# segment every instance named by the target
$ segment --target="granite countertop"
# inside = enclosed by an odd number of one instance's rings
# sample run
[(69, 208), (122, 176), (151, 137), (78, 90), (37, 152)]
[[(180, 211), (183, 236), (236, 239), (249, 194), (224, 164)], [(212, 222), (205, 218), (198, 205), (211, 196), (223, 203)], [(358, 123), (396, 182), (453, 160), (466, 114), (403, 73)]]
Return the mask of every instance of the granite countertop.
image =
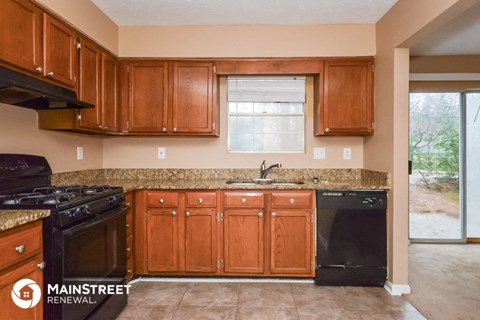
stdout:
[(0, 210), (0, 232), (25, 224), (50, 216), (50, 210)]
[(96, 180), (85, 181), (85, 184), (120, 186), (127, 192), (138, 190), (147, 189), (178, 190), (262, 190), (260, 189), (269, 190), (304, 190), (327, 189), (344, 189), (367, 190), (388, 190), (388, 186), (372, 184), (358, 184), (346, 182), (334, 182), (322, 181), (315, 183), (306, 180), (304, 184), (286, 185), (259, 184), (251, 185), (227, 184), (227, 180), (209, 180), (205, 179), (201, 180), (165, 180), (143, 179), (94, 179)]

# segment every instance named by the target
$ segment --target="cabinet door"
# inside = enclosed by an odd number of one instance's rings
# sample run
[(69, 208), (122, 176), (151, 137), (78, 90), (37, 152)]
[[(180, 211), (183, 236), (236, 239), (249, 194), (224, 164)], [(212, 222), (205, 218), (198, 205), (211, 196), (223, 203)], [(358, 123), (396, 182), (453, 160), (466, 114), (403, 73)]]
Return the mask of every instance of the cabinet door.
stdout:
[(38, 73), (42, 71), (43, 62), (42, 41), (42, 11), (30, 1), (26, 0), (2, 0), (0, 3), (0, 61), (11, 64), (17, 67), (30, 71)]
[(337, 62), (325, 62), (325, 78), (324, 103), (320, 117), (320, 121), (323, 126), (317, 134), (368, 134), (372, 132), (373, 110), (373, 70), (371, 61), (337, 61)]
[(213, 67), (213, 63), (183, 62), (176, 62), (173, 66), (173, 93), (172, 116), (172, 131), (175, 133), (211, 133), (214, 131), (213, 116), (213, 90), (214, 84)]
[(147, 244), (146, 242), (148, 265), (147, 269), (149, 272), (178, 271), (179, 269), (179, 255), (178, 218), (176, 209), (153, 209), (147, 211), (147, 228), (146, 232)]
[(185, 215), (185, 272), (203, 272), (212, 273), (216, 271), (216, 232), (216, 209), (211, 209), (187, 208)]
[(99, 130), (101, 123), (101, 104), (100, 95), (101, 85), (100, 81), (101, 77), (101, 49), (94, 43), (85, 39), (81, 39), (81, 45), (79, 57), (79, 82), (78, 95), (80, 100), (95, 105), (95, 108), (83, 109), (80, 112), (79, 127), (84, 128)]
[(294, 274), (309, 274), (311, 271), (311, 211), (307, 210), (274, 210), (271, 214), (271, 232), (270, 236), (271, 246), (271, 273)]
[(70, 87), (75, 87), (76, 81), (77, 59), (76, 39), (77, 35), (74, 30), (71, 29), (61, 22), (45, 13), (44, 14), (44, 75), (48, 77), (64, 84)]
[(23, 309), (17, 306), (13, 301), (11, 297), (13, 287), (18, 280), (25, 279), (29, 279), (34, 281), (39, 287), (43, 289), (43, 272), (36, 266), (42, 261), (40, 255), (38, 257), (25, 263), (6, 273), (0, 274), (0, 319), (26, 319), (39, 320), (43, 319), (43, 302), (42, 298), (37, 305), (32, 308)]
[(110, 132), (118, 132), (118, 123), (117, 119), (118, 115), (117, 83), (117, 63), (115, 57), (102, 51), (102, 81), (101, 79), (102, 87), (102, 101), (101, 105), (102, 109), (101, 113), (102, 115), (102, 130)]
[(259, 209), (240, 209), (236, 210), (225, 210), (224, 215), (224, 261), (225, 265), (224, 270), (227, 273), (263, 273), (264, 267), (264, 218), (263, 211)]
[(160, 62), (158, 63), (131, 63), (129, 66), (129, 91), (128, 116), (129, 132), (167, 132), (168, 75), (168, 68), (167, 63)]

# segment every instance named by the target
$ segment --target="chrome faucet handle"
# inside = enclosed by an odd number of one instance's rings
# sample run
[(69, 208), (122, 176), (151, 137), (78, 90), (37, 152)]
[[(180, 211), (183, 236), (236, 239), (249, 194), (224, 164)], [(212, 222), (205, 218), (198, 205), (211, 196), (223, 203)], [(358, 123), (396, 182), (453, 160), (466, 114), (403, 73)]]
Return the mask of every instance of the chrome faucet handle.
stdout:
[(265, 170), (266, 168), (266, 160), (263, 160), (263, 161), (261, 165), (261, 170)]

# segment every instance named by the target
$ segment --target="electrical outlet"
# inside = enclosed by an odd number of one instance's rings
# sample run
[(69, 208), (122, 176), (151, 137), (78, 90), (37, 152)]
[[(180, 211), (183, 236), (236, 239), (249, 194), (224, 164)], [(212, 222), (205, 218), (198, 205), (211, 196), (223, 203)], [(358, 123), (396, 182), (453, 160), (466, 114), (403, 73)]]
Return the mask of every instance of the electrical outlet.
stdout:
[(352, 153), (351, 148), (343, 148), (343, 159), (346, 160), (351, 160)]
[(84, 152), (83, 147), (77, 147), (77, 160), (83, 160), (84, 158)]
[(166, 159), (166, 148), (162, 147), (158, 147), (158, 151), (157, 156), (158, 159)]
[(313, 148), (313, 158), (316, 159), (326, 159), (326, 149), (324, 147), (320, 147), (318, 148)]

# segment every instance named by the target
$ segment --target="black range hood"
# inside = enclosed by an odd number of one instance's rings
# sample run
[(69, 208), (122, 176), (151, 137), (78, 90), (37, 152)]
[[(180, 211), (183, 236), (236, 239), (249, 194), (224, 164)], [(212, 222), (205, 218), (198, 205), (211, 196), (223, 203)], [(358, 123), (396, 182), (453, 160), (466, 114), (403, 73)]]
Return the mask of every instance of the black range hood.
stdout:
[(4, 103), (38, 110), (53, 109), (64, 109), (91, 108), (96, 106), (91, 104), (79, 101), (75, 92), (26, 75), (9, 69), (4, 67), (0, 66), (0, 103)]

